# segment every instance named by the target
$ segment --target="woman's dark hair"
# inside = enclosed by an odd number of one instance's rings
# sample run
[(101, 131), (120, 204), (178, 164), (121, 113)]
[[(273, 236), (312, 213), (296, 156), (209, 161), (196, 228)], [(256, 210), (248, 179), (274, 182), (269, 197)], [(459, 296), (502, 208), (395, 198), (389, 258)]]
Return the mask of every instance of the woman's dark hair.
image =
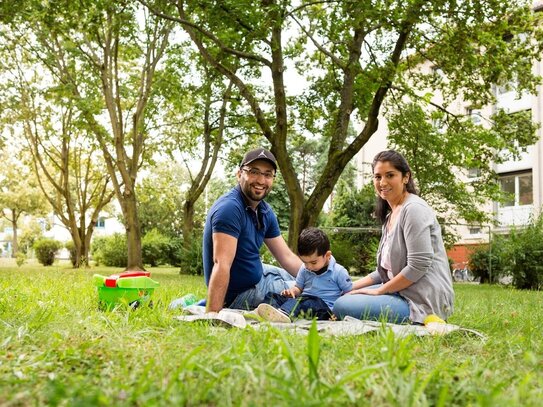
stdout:
[(316, 252), (318, 256), (322, 256), (326, 254), (330, 249), (330, 243), (328, 238), (326, 234), (321, 230), (317, 228), (311, 227), (303, 230), (300, 234), (298, 240), (298, 255), (303, 256), (309, 256)]
[[(413, 179), (411, 170), (405, 158), (401, 154), (394, 150), (387, 150), (379, 153), (375, 156), (372, 165), (372, 174), (375, 167), (378, 162), (388, 162), (397, 170), (401, 172), (403, 176), (409, 175), (409, 178), (406, 187), (407, 192), (418, 195)], [(387, 215), (391, 210), (391, 208), (387, 201), (382, 199), (378, 194), (375, 212), (376, 218), (380, 220), (383, 225), (385, 223)]]

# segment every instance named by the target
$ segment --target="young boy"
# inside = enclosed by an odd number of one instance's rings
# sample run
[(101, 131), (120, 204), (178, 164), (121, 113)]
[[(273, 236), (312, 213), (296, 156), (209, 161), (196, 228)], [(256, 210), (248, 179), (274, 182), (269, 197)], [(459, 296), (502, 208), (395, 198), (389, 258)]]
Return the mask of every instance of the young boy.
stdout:
[(333, 318), (332, 309), (334, 302), (343, 294), (352, 290), (352, 282), (347, 270), (336, 262), (330, 250), (330, 241), (324, 232), (316, 228), (308, 228), (303, 230), (298, 239), (298, 255), (303, 263), (297, 275), (295, 286), (289, 289), (284, 290), (279, 294), (268, 292), (263, 303), (259, 305), (256, 311), (258, 315), (267, 320), (274, 322), (291, 322), (291, 317), (297, 317), (301, 315), (309, 317), (315, 317), (320, 320), (327, 320)]

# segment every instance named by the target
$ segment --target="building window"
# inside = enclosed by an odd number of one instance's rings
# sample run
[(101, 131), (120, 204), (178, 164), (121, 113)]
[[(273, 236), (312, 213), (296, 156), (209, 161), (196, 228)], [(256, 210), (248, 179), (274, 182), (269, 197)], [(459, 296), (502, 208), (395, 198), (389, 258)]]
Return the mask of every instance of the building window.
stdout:
[(469, 116), (473, 124), (481, 124), (482, 120), (481, 111), (480, 109), (476, 109), (471, 108), (467, 109), (468, 116)]
[(470, 227), (469, 229), (469, 233), (472, 235), (476, 235), (481, 233), (481, 228), (479, 227)]
[(444, 121), (440, 117), (438, 118), (433, 118), (432, 121), (432, 125), (433, 127), (438, 133), (443, 134), (446, 132), (446, 126)]
[(439, 67), (435, 65), (431, 67), (431, 71), (434, 76), (442, 77), (442, 79), (445, 75), (442, 69)]
[(512, 81), (507, 82), (503, 82), (496, 85), (496, 96), (499, 96), (508, 93), (512, 92), (516, 92), (516, 90), (518, 87), (518, 81), (515, 79), (510, 80)]
[(96, 228), (105, 228), (105, 218), (103, 217), (99, 217), (96, 224)]
[(500, 183), (502, 191), (507, 194), (507, 200), (500, 205), (503, 207), (508, 207), (530, 205), (533, 203), (533, 194), (532, 171), (500, 176)]
[(472, 179), (477, 178), (481, 176), (481, 170), (478, 168), (472, 168), (468, 169), (468, 178)]

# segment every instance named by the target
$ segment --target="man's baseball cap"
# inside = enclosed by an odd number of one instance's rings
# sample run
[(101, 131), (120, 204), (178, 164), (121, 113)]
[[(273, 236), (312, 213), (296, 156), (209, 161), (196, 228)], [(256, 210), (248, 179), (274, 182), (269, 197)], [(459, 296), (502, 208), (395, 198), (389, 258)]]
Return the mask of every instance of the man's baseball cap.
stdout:
[(277, 170), (277, 166), (275, 156), (269, 151), (265, 149), (261, 148), (257, 148), (246, 153), (241, 163), (240, 167), (245, 166), (255, 161), (260, 160), (265, 160), (269, 162), (273, 167), (276, 172)]

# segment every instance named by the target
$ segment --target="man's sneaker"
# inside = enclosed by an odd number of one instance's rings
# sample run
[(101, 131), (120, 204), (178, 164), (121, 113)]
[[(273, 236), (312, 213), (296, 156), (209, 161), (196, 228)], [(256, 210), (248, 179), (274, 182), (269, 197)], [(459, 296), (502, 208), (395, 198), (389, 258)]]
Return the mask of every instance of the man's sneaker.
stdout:
[(288, 315), (270, 305), (265, 303), (262, 303), (257, 306), (256, 312), (260, 317), (268, 321), (273, 322), (290, 323), (291, 321)]

